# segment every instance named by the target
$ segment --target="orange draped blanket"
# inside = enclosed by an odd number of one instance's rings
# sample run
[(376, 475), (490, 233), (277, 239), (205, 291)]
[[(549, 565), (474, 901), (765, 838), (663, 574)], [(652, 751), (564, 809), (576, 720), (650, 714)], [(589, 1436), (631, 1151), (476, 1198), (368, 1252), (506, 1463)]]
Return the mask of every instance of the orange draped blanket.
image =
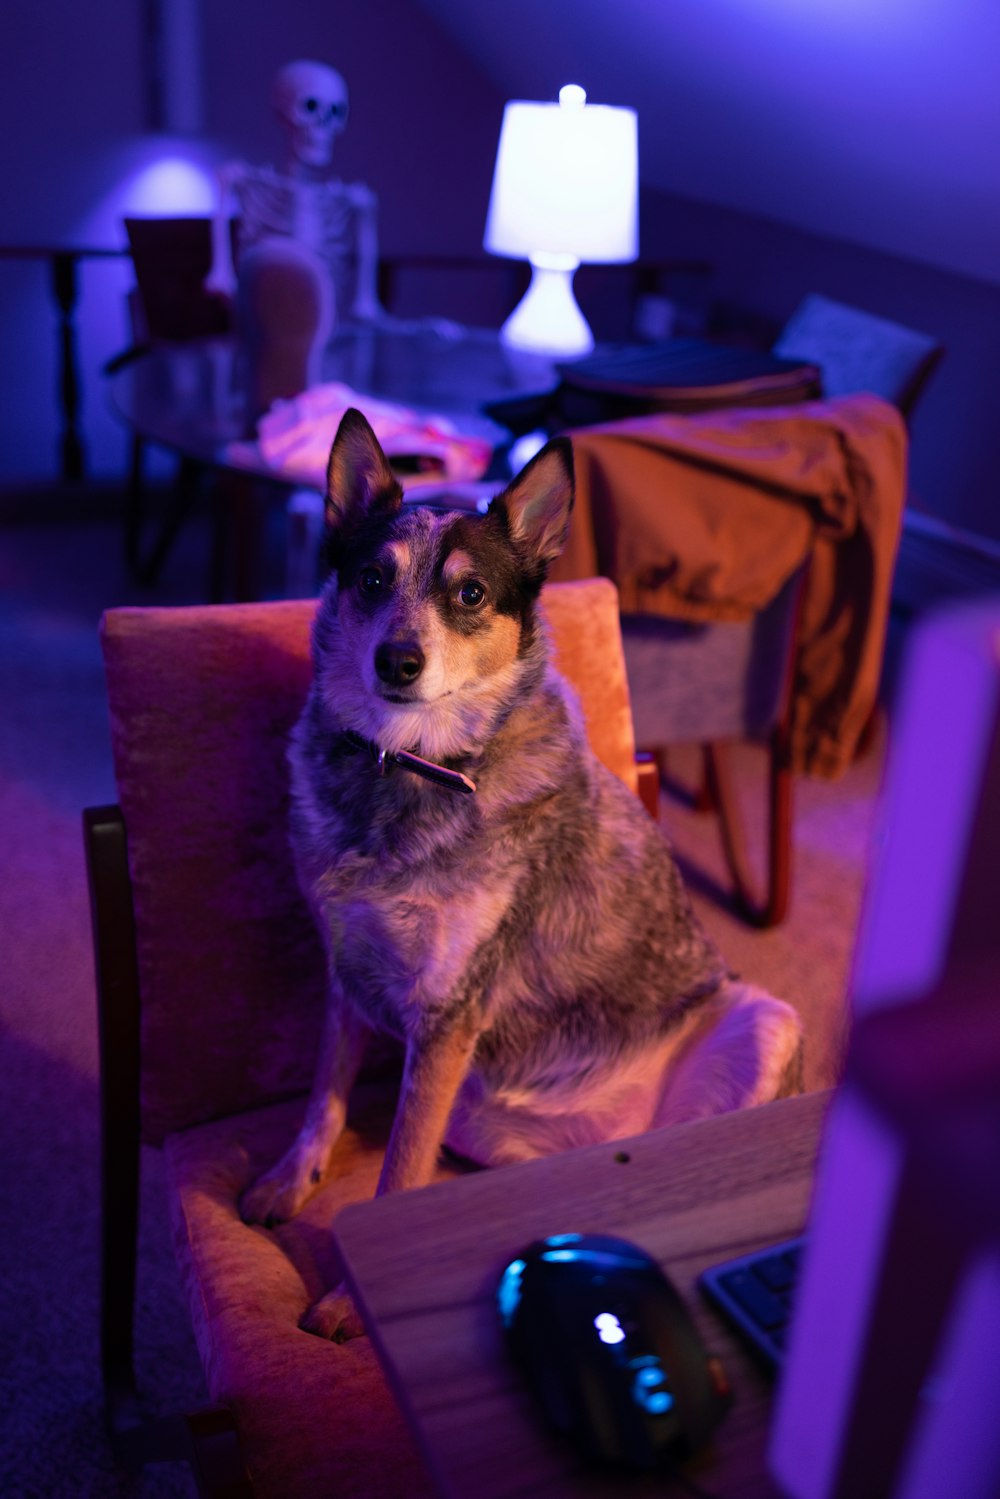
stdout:
[(549, 574), (554, 581), (606, 574), (619, 588), (622, 609), (696, 620), (744, 620), (768, 604), (799, 565), (809, 559), (794, 680), (793, 753), (795, 768), (828, 777), (838, 776), (850, 762), (876, 701), (906, 486), (907, 431), (897, 410), (874, 395), (860, 394), (780, 408), (732, 408), (691, 416), (664, 414), (628, 419), (571, 433), (576, 464), (577, 500), (566, 549)]

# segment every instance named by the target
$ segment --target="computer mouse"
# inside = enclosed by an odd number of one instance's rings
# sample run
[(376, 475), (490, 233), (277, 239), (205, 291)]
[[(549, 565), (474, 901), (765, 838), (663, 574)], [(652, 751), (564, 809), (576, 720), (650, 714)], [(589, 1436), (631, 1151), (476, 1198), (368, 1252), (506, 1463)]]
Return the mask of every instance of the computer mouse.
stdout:
[(608, 1235), (557, 1234), (533, 1243), (508, 1263), (497, 1286), (497, 1304), (508, 1347), (549, 1424), (570, 1438), (586, 1457), (647, 1469), (663, 1459), (684, 1460), (705, 1445), (729, 1406), (730, 1393), (722, 1365), (706, 1351), (680, 1295), (654, 1260), (635, 1244)]

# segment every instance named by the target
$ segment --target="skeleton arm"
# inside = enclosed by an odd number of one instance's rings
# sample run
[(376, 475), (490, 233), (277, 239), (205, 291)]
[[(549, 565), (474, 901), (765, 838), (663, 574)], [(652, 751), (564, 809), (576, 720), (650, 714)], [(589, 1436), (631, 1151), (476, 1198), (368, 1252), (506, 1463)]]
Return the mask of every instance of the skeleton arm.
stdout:
[(377, 197), (365, 184), (353, 184), (347, 189), (349, 200), (357, 215), (357, 280), (352, 316), (364, 320), (382, 321), (386, 315), (378, 300), (377, 283), (378, 260)]

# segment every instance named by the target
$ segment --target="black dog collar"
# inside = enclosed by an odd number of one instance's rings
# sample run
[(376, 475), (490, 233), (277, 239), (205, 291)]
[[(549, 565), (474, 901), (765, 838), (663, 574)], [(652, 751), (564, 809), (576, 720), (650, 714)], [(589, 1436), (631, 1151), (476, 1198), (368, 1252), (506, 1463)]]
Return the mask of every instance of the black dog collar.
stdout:
[(377, 766), (379, 775), (385, 775), (390, 764), (396, 764), (446, 789), (466, 794), (476, 793), (476, 783), (465, 775), (424, 759), (408, 751), (390, 751), (350, 729), (344, 729), (344, 738), (355, 747), (367, 751)]

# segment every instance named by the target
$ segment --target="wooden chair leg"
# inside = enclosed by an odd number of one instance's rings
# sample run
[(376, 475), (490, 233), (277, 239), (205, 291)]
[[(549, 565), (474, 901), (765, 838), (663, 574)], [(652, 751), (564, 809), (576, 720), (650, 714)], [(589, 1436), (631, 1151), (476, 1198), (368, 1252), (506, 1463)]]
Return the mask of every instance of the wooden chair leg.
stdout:
[(202, 466), (192, 459), (181, 457), (168, 503), (168, 507), (159, 532), (144, 557), (142, 547), (142, 535), (144, 527), (144, 442), (136, 436), (132, 442), (129, 479), (126, 491), (124, 518), (124, 548), (127, 565), (135, 578), (144, 585), (155, 584), (179, 532), (191, 511), (198, 489)]
[(131, 1469), (152, 1461), (184, 1460), (191, 1466), (204, 1499), (244, 1499), (252, 1494), (230, 1411), (220, 1409), (151, 1420), (142, 1413), (135, 1377), (133, 1331), (138, 1229), (140, 1112), (139, 1101), (140, 1013), (133, 910), (124, 821), (117, 805), (85, 809), (83, 816), (85, 852), (89, 886), (98, 1001), (101, 1101), (102, 1226), (101, 1355), (107, 1429), (116, 1461)]
[(636, 762), (638, 781), (638, 795), (644, 808), (654, 821), (659, 822), (660, 769), (655, 756), (651, 753), (639, 751), (636, 755)]
[(739, 803), (731, 778), (725, 748), (721, 743), (703, 746), (706, 785), (718, 814), (724, 852), (741, 910), (750, 923), (762, 928), (772, 927), (783, 919), (787, 911), (790, 887), (792, 827), (792, 780), (787, 735), (781, 727), (773, 731), (769, 746), (769, 806), (766, 886), (763, 898), (757, 895), (746, 849)]
[(202, 1499), (252, 1499), (253, 1489), (240, 1448), (236, 1429), (231, 1412), (227, 1409), (217, 1408), (198, 1412), (185, 1418), (188, 1433), (189, 1451), (188, 1459)]
[(130, 469), (125, 498), (124, 525), (124, 546), (126, 563), (131, 573), (138, 578), (140, 570), (140, 539), (142, 530), (144, 445), (142, 438), (133, 436), (131, 446)]
[(657, 746), (651, 749), (640, 751), (640, 757), (652, 760), (656, 768), (660, 787), (671, 797), (682, 802), (696, 812), (703, 813), (716, 810), (703, 765), (701, 779), (694, 785), (685, 784), (671, 771), (669, 747)]
[(114, 1446), (116, 1459), (122, 1467), (134, 1471), (151, 1462), (185, 1462), (192, 1471), (200, 1499), (253, 1499), (253, 1487), (242, 1454), (232, 1413), (226, 1408), (219, 1407), (140, 1423), (118, 1433)]
[(84, 814), (84, 837), (90, 896), (97, 987), (101, 1078), (102, 1170), (102, 1272), (101, 1351), (108, 1426), (111, 1434), (140, 1420), (133, 1364), (133, 1329), (139, 1177), (139, 1006), (133, 914), (124, 824), (118, 807), (87, 808)]
[(707, 757), (703, 751), (703, 771), (702, 778), (693, 795), (692, 804), (694, 810), (700, 813), (718, 812), (718, 804), (713, 787), (713, 782), (708, 770)]
[(198, 492), (203, 466), (193, 459), (182, 456), (171, 492), (166, 514), (159, 534), (145, 559), (138, 562), (138, 574), (140, 581), (145, 584), (155, 583), (183, 525), (191, 512)]

